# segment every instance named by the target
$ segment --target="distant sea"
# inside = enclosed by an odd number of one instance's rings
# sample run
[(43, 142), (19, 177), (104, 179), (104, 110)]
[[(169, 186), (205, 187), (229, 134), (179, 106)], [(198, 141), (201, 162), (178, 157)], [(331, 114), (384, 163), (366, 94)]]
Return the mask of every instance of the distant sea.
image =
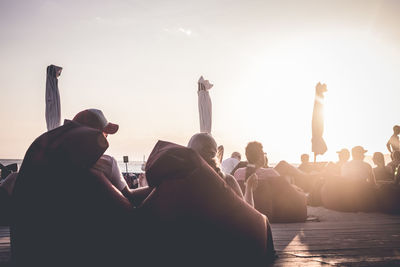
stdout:
[[(142, 167), (143, 161), (130, 161), (127, 165), (122, 161), (117, 161), (121, 172), (126, 172), (126, 168), (128, 171), (129, 172), (138, 173), (142, 173)], [(0, 159), (0, 163), (6, 166), (10, 164), (17, 163), (18, 165), (18, 171), (20, 168), (22, 163), (22, 159)]]

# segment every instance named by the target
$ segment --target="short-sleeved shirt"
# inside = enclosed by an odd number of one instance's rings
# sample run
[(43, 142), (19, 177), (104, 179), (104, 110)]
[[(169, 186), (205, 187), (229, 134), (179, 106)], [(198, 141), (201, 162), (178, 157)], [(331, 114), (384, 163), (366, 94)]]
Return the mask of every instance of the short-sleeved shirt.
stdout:
[(344, 178), (345, 177), (362, 180), (369, 180), (373, 175), (373, 171), (371, 166), (367, 163), (361, 160), (352, 160), (348, 162), (347, 162), (342, 166), (341, 170), (341, 174)]
[(126, 187), (128, 186), (127, 183), (123, 177), (121, 172), (118, 166), (117, 162), (114, 157), (107, 155), (102, 155), (92, 168), (96, 170), (101, 171), (110, 181), (117, 189), (121, 191)]
[(228, 158), (224, 160), (223, 160), (221, 164), (221, 170), (225, 173), (230, 174), (232, 171), (236, 166), (239, 162), (239, 160), (235, 158)]
[[(268, 179), (269, 177), (273, 177), (280, 176), (280, 175), (275, 169), (271, 168), (260, 168), (256, 170), (256, 173), (258, 177), (258, 179)], [(246, 167), (242, 168), (240, 168), (235, 171), (234, 176), (238, 181), (242, 180), (243, 182), (245, 179), (246, 171)]]

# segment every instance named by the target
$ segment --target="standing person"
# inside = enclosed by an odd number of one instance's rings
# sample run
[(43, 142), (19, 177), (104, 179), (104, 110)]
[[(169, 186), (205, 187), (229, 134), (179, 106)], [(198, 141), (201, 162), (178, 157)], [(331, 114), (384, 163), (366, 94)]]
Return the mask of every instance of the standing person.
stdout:
[(240, 161), (241, 159), (241, 154), (238, 152), (233, 152), (231, 155), (231, 157), (226, 159), (222, 161), (221, 166), (222, 171), (225, 173), (230, 174)]
[(364, 155), (367, 151), (361, 146), (356, 146), (352, 148), (352, 160), (344, 164), (341, 169), (341, 175), (348, 178), (355, 179), (368, 182), (376, 186), (376, 181), (374, 173), (372, 169), (371, 165), (364, 161), (365, 155)]
[(400, 142), (399, 138), (400, 130), (400, 126), (396, 125), (393, 128), (393, 134), (388, 141), (386, 145), (388, 150), (391, 154), (391, 155), (396, 151), (400, 151)]
[[(115, 158), (109, 155), (103, 154), (100, 158), (91, 169), (97, 170), (103, 173), (117, 189), (121, 191), (124, 196), (130, 199), (133, 192), (129, 187), (126, 181), (123, 177)], [(107, 138), (109, 134), (114, 134), (118, 131), (119, 127), (118, 125), (107, 121), (102, 111), (97, 109), (87, 109), (76, 114), (73, 120), (78, 123), (98, 130), (103, 132), (103, 135)]]

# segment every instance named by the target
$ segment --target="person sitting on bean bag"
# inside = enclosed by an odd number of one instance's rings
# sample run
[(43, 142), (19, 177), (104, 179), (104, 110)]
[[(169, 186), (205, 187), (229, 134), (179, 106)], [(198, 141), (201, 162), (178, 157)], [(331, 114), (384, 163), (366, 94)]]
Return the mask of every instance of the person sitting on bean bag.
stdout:
[(241, 189), (238, 183), (235, 178), (231, 175), (227, 173), (222, 172), (218, 165), (216, 158), (217, 152), (217, 143), (211, 135), (207, 133), (200, 133), (193, 135), (188, 144), (188, 147), (194, 150), (199, 153), (202, 157), (210, 166), (232, 189), (239, 197), (244, 199), (246, 202), (254, 207), (253, 192), (257, 186), (257, 178), (255, 174), (250, 177), (249, 178), (243, 194)]
[(237, 180), (242, 183), (246, 181), (254, 172), (258, 178), (258, 185), (254, 195), (255, 208), (264, 214), (273, 222), (293, 222), (304, 221), (307, 216), (306, 196), (302, 190), (296, 186), (291, 184), (273, 168), (262, 168), (265, 164), (265, 155), (263, 149), (262, 144), (258, 142), (250, 142), (246, 148), (246, 155), (248, 162), (247, 167), (239, 168), (234, 175)]

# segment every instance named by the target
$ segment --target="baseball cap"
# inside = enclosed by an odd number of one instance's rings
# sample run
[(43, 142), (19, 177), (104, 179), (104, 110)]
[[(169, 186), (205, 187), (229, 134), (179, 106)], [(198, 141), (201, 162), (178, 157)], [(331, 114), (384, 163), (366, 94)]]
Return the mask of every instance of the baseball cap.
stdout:
[(73, 121), (74, 121), (83, 125), (100, 130), (101, 131), (108, 134), (113, 134), (117, 132), (119, 128), (119, 125), (109, 122), (107, 120), (104, 115), (102, 111), (97, 109), (87, 109), (77, 113), (73, 119)]
[(345, 153), (350, 154), (349, 150), (344, 148), (345, 149), (341, 149), (341, 150), (336, 152), (336, 153), (341, 154), (347, 154)]
[(363, 154), (367, 152), (367, 150), (366, 150), (361, 146), (356, 146), (352, 148), (352, 154)]

